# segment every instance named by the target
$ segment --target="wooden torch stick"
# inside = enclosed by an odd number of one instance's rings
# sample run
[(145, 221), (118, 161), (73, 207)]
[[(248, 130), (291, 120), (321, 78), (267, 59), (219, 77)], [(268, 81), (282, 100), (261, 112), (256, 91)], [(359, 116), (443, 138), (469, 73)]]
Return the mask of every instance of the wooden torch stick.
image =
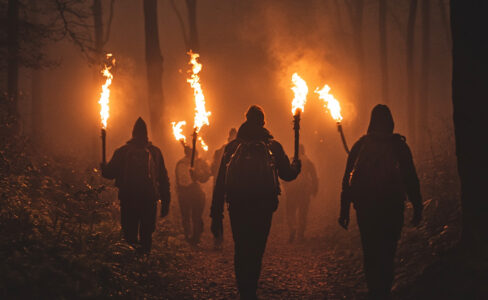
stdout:
[(101, 130), (102, 148), (102, 164), (105, 165), (106, 163), (106, 129), (102, 128)]
[(196, 148), (197, 132), (196, 127), (195, 129), (192, 136), (192, 149), (191, 164), (191, 168), (193, 168), (194, 164), (195, 154)]
[(299, 136), (300, 124), (301, 110), (299, 109), (297, 109), (295, 116), (294, 114), (294, 119), (293, 121), (294, 125), (293, 129), (294, 129), (295, 136), (294, 151), (294, 160), (298, 160), (299, 158)]
[(337, 122), (337, 127), (341, 137), (344, 148), (347, 154), (351, 153), (350, 152), (348, 147), (347, 144), (343, 131), (342, 126), (340, 122)]

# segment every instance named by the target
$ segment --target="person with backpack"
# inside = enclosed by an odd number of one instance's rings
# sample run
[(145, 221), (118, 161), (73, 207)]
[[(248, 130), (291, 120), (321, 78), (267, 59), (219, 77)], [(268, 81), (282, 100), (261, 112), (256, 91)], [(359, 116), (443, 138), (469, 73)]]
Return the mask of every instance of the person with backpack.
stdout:
[(272, 216), (278, 205), (278, 196), (280, 192), (278, 177), (286, 181), (290, 181), (296, 178), (300, 172), (301, 164), (299, 160), (295, 160), (291, 164), (280, 143), (274, 139), (268, 130), (264, 127), (265, 121), (264, 112), (260, 106), (252, 105), (246, 113), (246, 120), (240, 127), (237, 133), (237, 138), (229, 143), (225, 148), (214, 189), (211, 210), (212, 223), (211, 228), (213, 235), (217, 238), (221, 236), (224, 202), (228, 202), (228, 208), (235, 249), (234, 262), (237, 285), (241, 299), (256, 299), (256, 294), (261, 268), (262, 259), (271, 225)]
[[(224, 145), (215, 151), (211, 167), (212, 176), (214, 177), (214, 184), (215, 184), (218, 174), (220, 165), (225, 149), (226, 144), (224, 144)], [(220, 227), (221, 235), (218, 237), (214, 238), (214, 248), (216, 249), (220, 249), (222, 248), (223, 240), (223, 225), (221, 229)], [(237, 131), (236, 128), (231, 128), (229, 131), (227, 142), (228, 143), (232, 141), (236, 138)]]
[(190, 244), (195, 245), (199, 243), (201, 235), (203, 231), (203, 215), (205, 203), (205, 194), (199, 183), (204, 183), (208, 181), (211, 175), (210, 168), (205, 160), (198, 157), (198, 152), (195, 152), (194, 168), (191, 170), (191, 161), (192, 149), (185, 145), (184, 150), (185, 156), (177, 162), (175, 170), (178, 200), (180, 208), (185, 238)]
[(419, 183), (410, 149), (406, 143), (405, 137), (393, 133), (394, 123), (390, 110), (386, 105), (376, 105), (372, 111), (371, 118), (367, 134), (360, 138), (352, 148), (348, 158), (342, 186), (340, 216), (338, 221), (341, 226), (347, 229), (349, 222), (349, 209), (351, 202), (354, 206), (361, 237), (364, 259), (364, 267), (370, 299), (390, 299), (391, 289), (394, 277), (394, 259), (397, 245), (404, 221), (404, 202), (406, 195), (413, 206), (414, 214), (411, 223), (416, 227), (422, 219), (423, 206)]
[[(300, 143), (300, 151), (302, 167), (300, 176), (294, 181), (285, 183), (284, 186), (286, 194), (285, 200), (286, 202), (286, 216), (290, 231), (289, 236), (289, 241), (290, 243), (294, 242), (296, 236), (299, 241), (303, 241), (306, 227), (308, 210), (312, 197), (316, 196), (318, 192), (318, 179), (314, 164), (308, 157), (306, 154), (304, 145)], [(298, 229), (297, 226), (297, 218), (298, 220)]]
[(147, 128), (143, 119), (139, 117), (135, 123), (132, 133), (132, 139), (125, 145), (115, 150), (112, 159), (105, 165), (101, 164), (102, 176), (108, 179), (115, 179), (115, 185), (119, 190), (118, 197), (120, 201), (122, 231), (126, 241), (134, 246), (140, 244), (139, 250), (145, 253), (149, 253), (152, 245), (152, 234), (155, 230), (157, 209), (157, 201), (161, 199), (161, 217), (165, 217), (169, 213), (170, 195), (169, 180), (161, 151), (148, 140)]

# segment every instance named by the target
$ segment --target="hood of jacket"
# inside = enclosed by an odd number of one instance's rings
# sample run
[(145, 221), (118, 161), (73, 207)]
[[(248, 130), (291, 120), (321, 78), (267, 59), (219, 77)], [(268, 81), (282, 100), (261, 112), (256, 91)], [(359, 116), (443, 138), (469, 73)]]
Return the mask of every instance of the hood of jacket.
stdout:
[(367, 133), (370, 134), (380, 134), (380, 135), (384, 134), (389, 135), (393, 134), (394, 127), (394, 123), (392, 115), (390, 109), (385, 105), (379, 104), (374, 107), (371, 114), (371, 117)]
[(237, 138), (240, 139), (248, 141), (257, 140), (261, 141), (273, 139), (273, 137), (267, 129), (262, 126), (256, 124), (256, 123), (249, 122), (245, 121), (240, 127), (237, 133)]

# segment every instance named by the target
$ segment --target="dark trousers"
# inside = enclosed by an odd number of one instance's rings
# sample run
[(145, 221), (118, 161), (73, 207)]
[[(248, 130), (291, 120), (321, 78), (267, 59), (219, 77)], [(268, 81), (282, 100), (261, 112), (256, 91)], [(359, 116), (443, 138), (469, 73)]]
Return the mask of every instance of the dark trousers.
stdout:
[[(302, 194), (294, 193), (287, 193), (286, 198), (286, 207), (287, 221), (290, 231), (290, 238), (293, 239), (296, 231), (299, 239), (303, 239), (306, 227), (308, 211), (310, 203), (310, 196)], [(298, 220), (298, 228), (297, 225), (297, 218)]]
[(394, 277), (394, 260), (398, 241), (400, 237), (403, 224), (403, 203), (398, 203), (398, 201), (392, 201), (387, 205), (374, 205), (370, 207), (356, 207), (358, 225), (359, 225), (364, 257), (364, 268), (370, 296), (371, 299), (390, 299), (391, 289)]
[(236, 280), (241, 299), (255, 299), (261, 268), (262, 259), (271, 225), (273, 210), (263, 210), (252, 206), (234, 205), (231, 204), (229, 208), (230, 219), (235, 248), (234, 260)]
[(124, 237), (129, 243), (140, 243), (143, 251), (150, 251), (152, 244), (152, 234), (155, 230), (157, 205), (156, 201), (147, 199), (125, 199), (120, 202), (121, 210), (121, 225)]
[(188, 187), (178, 187), (178, 199), (181, 213), (182, 221), (185, 237), (192, 240), (194, 242), (198, 242), (203, 231), (203, 220), (202, 218), (204, 210), (205, 202), (205, 194), (198, 185), (191, 185)]

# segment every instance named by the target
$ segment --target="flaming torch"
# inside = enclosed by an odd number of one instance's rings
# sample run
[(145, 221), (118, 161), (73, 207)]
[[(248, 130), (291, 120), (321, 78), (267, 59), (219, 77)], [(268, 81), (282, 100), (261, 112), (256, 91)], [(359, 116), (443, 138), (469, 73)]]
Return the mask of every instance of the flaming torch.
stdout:
[(186, 136), (182, 134), (182, 126), (186, 125), (186, 121), (181, 121), (177, 123), (176, 122), (172, 122), (172, 126), (173, 132), (175, 139), (181, 143), (184, 148), (186, 144)]
[(205, 98), (201, 87), (199, 73), (202, 69), (202, 64), (198, 63), (199, 54), (191, 51), (187, 53), (190, 55), (190, 60), (189, 64), (193, 66), (192, 67), (190, 78), (187, 79), (187, 81), (190, 85), (192, 87), (195, 100), (194, 130), (192, 136), (192, 145), (191, 168), (194, 164), (195, 150), (197, 139), (201, 144), (203, 149), (207, 151), (208, 149), (202, 137), (199, 137), (198, 134), (201, 129), (204, 125), (209, 125), (208, 117), (211, 113), (206, 111), (205, 104)]
[(341, 109), (340, 104), (336, 98), (331, 94), (329, 92), (331, 88), (326, 84), (320, 91), (318, 88), (314, 91), (320, 96), (318, 97), (324, 101), (324, 106), (330, 113), (332, 117), (336, 122), (338, 130), (340, 134), (345, 151), (349, 154), (349, 151), (343, 131), (341, 122), (342, 120)]
[(294, 93), (294, 98), (292, 102), (292, 109), (295, 138), (294, 151), (294, 159), (298, 161), (299, 155), (299, 134), (301, 113), (304, 111), (304, 106), (306, 102), (306, 98), (308, 93), (308, 88), (306, 83), (296, 72), (292, 76), (293, 87), (291, 88)]
[(100, 111), (101, 121), (102, 129), (101, 127), (102, 150), (102, 164), (106, 165), (106, 134), (107, 122), (109, 115), (109, 106), (110, 90), (109, 88), (112, 83), (113, 78), (113, 74), (111, 72), (112, 67), (115, 65), (115, 59), (111, 53), (106, 54), (106, 63), (104, 64), (104, 68), (101, 72), (106, 79), (104, 84), (102, 86), (102, 91), (98, 102), (101, 107)]

